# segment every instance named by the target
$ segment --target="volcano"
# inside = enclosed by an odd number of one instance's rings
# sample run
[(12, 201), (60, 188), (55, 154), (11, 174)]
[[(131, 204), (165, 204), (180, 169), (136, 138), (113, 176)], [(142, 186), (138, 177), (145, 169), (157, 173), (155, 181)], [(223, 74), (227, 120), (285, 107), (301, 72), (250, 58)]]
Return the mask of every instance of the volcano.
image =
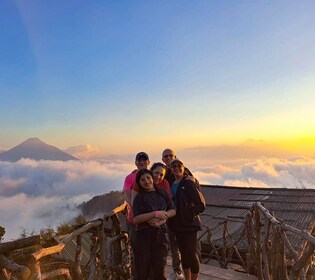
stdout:
[(17, 161), (22, 158), (28, 158), (36, 160), (48, 160), (59, 161), (78, 160), (78, 159), (63, 151), (53, 146), (47, 144), (42, 141), (38, 138), (30, 138), (25, 141), (9, 150), (2, 153), (0, 153), (0, 160), (5, 161), (13, 162)]

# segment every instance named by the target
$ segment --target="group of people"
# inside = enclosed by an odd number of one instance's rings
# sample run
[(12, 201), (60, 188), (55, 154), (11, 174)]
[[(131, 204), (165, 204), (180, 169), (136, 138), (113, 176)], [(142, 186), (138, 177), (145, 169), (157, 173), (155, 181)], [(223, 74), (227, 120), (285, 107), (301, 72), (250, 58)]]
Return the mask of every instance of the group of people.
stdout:
[(172, 149), (165, 149), (162, 154), (162, 162), (154, 163), (149, 170), (150, 161), (148, 154), (144, 152), (140, 152), (136, 155), (135, 164), (137, 168), (126, 177), (123, 188), (123, 193), (127, 202), (127, 228), (134, 259), (132, 259), (132, 274), (134, 279), (141, 280), (166, 280), (165, 273), (165, 266), (169, 246), (172, 257), (172, 265), (174, 271), (168, 279), (181, 279), (192, 280), (198, 279), (200, 262), (197, 241), (197, 232), (202, 229), (199, 214), (205, 210), (205, 201), (200, 191), (199, 182), (177, 157)]

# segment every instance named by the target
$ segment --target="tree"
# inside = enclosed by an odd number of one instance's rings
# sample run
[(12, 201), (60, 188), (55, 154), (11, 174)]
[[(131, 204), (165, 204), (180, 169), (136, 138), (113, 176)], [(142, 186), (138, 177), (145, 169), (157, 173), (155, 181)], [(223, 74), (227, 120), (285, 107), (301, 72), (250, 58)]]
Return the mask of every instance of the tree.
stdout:
[(0, 226), (0, 243), (1, 241), (2, 240), (4, 235), (5, 235), (6, 231), (4, 227)]
[(72, 224), (69, 222), (65, 222), (67, 221), (60, 223), (57, 227), (57, 235), (63, 235), (71, 233), (74, 229)]

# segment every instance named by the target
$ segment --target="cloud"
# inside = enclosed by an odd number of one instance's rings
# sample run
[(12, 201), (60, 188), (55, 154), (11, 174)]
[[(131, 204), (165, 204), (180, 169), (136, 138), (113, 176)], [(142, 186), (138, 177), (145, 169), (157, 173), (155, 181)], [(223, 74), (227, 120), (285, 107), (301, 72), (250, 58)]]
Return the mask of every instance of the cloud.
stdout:
[(201, 183), (206, 184), (254, 187), (272, 187), (295, 188), (315, 188), (315, 160), (303, 157), (285, 159), (269, 158), (262, 158), (255, 160), (249, 161), (239, 165), (228, 163), (225, 165), (218, 165), (214, 164), (206, 167), (198, 168), (198, 167), (193, 170), (195, 175)]
[(99, 155), (100, 151), (97, 147), (93, 147), (93, 146), (89, 144), (85, 144), (83, 145), (73, 146), (66, 149), (65, 152), (70, 154), (75, 157), (81, 159), (85, 159), (92, 158), (98, 155)]
[(8, 239), (17, 238), (21, 227), (25, 228), (28, 232), (36, 231), (48, 225), (53, 227), (78, 215), (77, 205), (92, 198), (93, 196), (103, 194), (113, 190), (120, 190), (125, 176), (135, 167), (131, 164), (102, 163), (95, 161), (69, 161), (65, 162), (57, 161), (37, 161), (29, 159), (22, 159), (17, 162), (0, 162), (0, 225), (6, 227), (7, 231), (5, 238)]
[[(37, 161), (29, 159), (22, 159), (17, 162), (0, 162), (0, 225), (6, 228), (5, 240), (18, 238), (22, 226), (28, 232), (37, 232), (42, 228), (49, 226), (53, 227), (78, 215), (77, 205), (92, 198), (93, 196), (103, 194), (113, 190), (120, 190), (126, 175), (134, 169), (133, 158), (124, 157), (120, 158), (114, 157), (108, 158), (98, 161)], [(292, 157), (285, 159), (261, 157), (255, 160), (242, 160), (222, 162), (218, 164), (210, 162), (201, 165), (189, 166), (195, 177), (203, 184), (250, 187), (274, 187), (297, 188), (315, 188), (315, 159), (300, 157)]]

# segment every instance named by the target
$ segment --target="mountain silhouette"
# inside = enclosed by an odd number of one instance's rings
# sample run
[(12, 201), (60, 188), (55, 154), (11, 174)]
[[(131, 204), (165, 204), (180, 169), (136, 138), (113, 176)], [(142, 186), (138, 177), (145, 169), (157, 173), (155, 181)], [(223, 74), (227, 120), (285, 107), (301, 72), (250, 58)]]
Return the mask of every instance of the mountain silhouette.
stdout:
[(52, 160), (59, 161), (78, 160), (78, 159), (68, 154), (53, 146), (47, 144), (37, 138), (30, 138), (25, 141), (9, 150), (2, 153), (0, 153), (0, 160), (5, 161), (13, 162), (17, 161), (22, 158), (28, 158), (36, 160)]

